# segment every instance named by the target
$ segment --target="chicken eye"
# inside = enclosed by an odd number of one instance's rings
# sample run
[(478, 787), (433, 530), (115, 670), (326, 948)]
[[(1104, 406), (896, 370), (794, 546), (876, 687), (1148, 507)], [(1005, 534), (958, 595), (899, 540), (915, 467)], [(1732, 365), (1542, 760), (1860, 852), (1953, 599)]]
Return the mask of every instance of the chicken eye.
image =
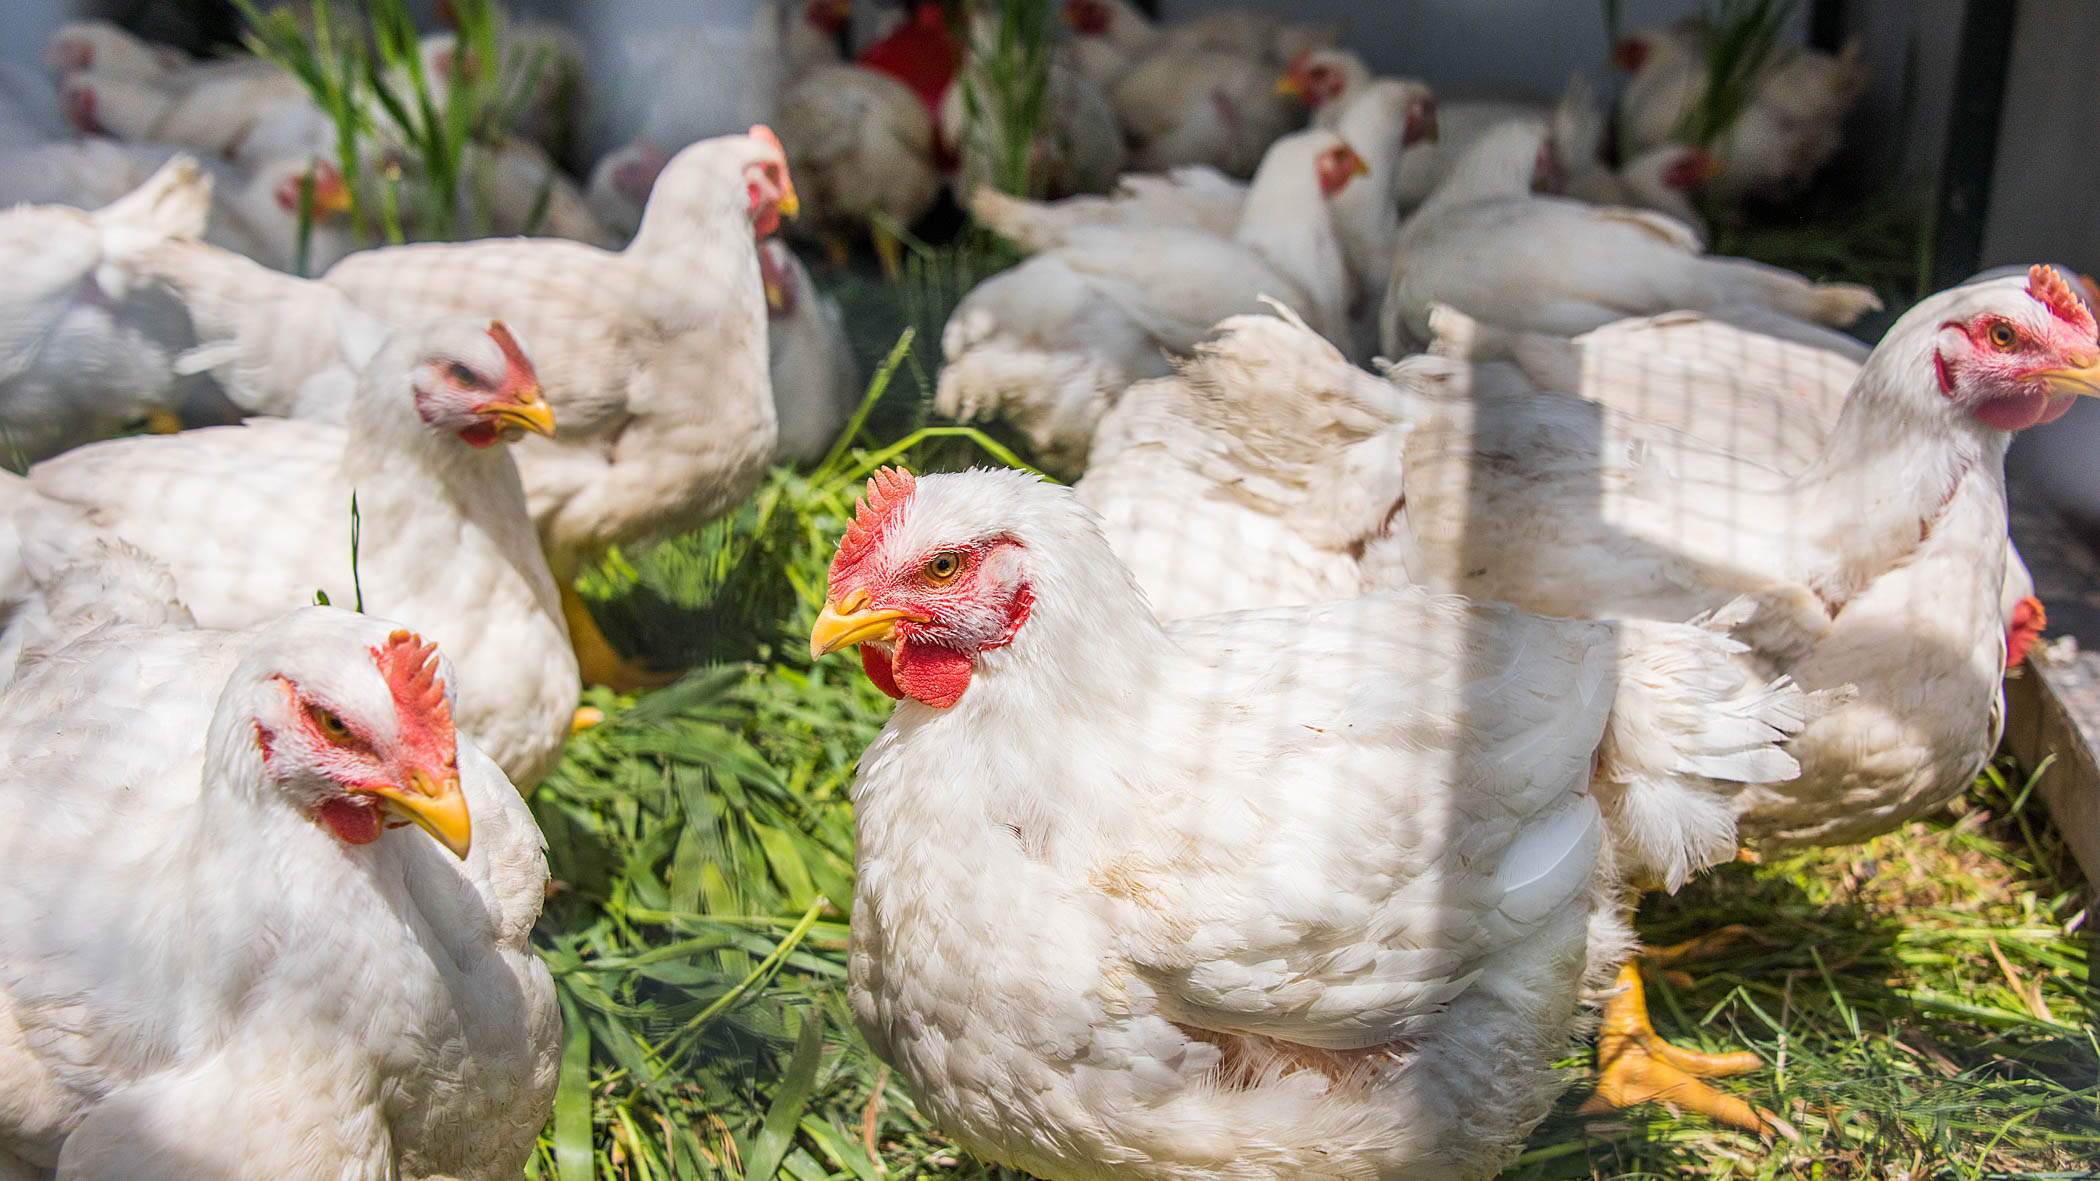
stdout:
[(1987, 330), (1987, 339), (1992, 346), (2002, 351), (2011, 350), (2019, 341), (2018, 333), (2012, 325), (2004, 321), (1998, 321), (1991, 324)]
[(328, 741), (338, 745), (349, 745), (353, 740), (353, 735), (349, 727), (338, 714), (319, 705), (309, 705), (306, 710), (316, 727)]
[(472, 369), (460, 362), (455, 361), (450, 363), (447, 370), (448, 376), (454, 383), (462, 385), (477, 385), (481, 383), (478, 376)]
[(924, 566), (922, 572), (924, 577), (929, 583), (942, 584), (952, 580), (959, 572), (962, 566), (962, 557), (955, 551), (944, 551), (933, 556)]

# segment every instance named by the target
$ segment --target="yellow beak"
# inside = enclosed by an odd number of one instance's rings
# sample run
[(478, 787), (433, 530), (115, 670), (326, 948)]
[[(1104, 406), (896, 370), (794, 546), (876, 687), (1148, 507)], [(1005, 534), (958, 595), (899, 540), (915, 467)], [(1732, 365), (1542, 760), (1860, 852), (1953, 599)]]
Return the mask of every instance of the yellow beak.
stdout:
[(369, 789), (382, 800), (383, 810), (417, 825), (460, 859), (467, 858), (471, 842), (471, 826), (467, 808), (457, 775), (448, 775), (442, 780), (435, 780), (426, 772), (418, 770), (410, 772), (406, 787), (377, 786)]
[(895, 623), (900, 620), (926, 621), (924, 617), (902, 609), (870, 609), (866, 607), (867, 593), (856, 587), (839, 600), (827, 601), (814, 624), (811, 633), (811, 657), (815, 659), (847, 647), (870, 641), (895, 642)]
[(515, 426), (540, 435), (551, 437), (555, 434), (555, 418), (550, 405), (545, 400), (538, 386), (528, 386), (516, 391), (512, 401), (489, 404), (482, 411), (506, 426)]
[(1302, 96), (1303, 88), (1297, 77), (1289, 73), (1285, 73), (1278, 76), (1274, 84), (1274, 91), (1277, 95), (1296, 98)]
[(778, 213), (782, 218), (791, 219), (796, 218), (799, 212), (799, 202), (791, 178), (784, 178), (782, 193), (777, 204)]
[(2030, 376), (2047, 380), (2057, 391), (2088, 396), (2100, 396), (2100, 355), (2094, 355), (2090, 358), (2072, 358), (2084, 363), (2072, 366), (2036, 371)]
[(769, 314), (777, 314), (783, 311), (785, 306), (784, 291), (778, 283), (767, 282), (762, 285)]

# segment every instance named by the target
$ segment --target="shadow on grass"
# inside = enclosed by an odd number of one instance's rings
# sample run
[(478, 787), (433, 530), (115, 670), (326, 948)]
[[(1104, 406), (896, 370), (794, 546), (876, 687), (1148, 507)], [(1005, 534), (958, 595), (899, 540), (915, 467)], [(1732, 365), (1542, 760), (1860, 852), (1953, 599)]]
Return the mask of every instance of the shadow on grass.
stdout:
[(1815, 1178), (2088, 1176), (2100, 1154), (2100, 1043), (2095, 1042), (2086, 937), (2078, 931), (2084, 888), (2052, 839), (1987, 778), (1954, 814), (1915, 824), (1863, 846), (1790, 854), (1761, 866), (1724, 866), (1672, 897), (1650, 896), (1638, 923), (1649, 946), (1665, 946), (1741, 922), (1757, 934), (1670, 965), (1674, 977), (1650, 973), (1650, 1005), (1659, 1033), (1693, 1049), (1754, 1049), (1766, 1068), (1718, 1085), (1779, 1112), (1803, 1132), (1803, 1142), (1768, 1144), (1648, 1105), (1603, 1117), (1576, 1113), (1590, 1087), (1579, 1081), (1532, 1137), (1511, 1177), (1533, 1181), (1650, 1176)]

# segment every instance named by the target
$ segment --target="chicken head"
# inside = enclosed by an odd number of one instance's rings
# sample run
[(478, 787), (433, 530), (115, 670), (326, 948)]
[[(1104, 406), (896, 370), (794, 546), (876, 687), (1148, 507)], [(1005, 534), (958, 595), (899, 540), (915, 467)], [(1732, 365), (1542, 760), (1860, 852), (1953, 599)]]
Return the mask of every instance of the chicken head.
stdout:
[(1942, 323), (1935, 335), (1934, 367), (1940, 394), (1988, 428), (2011, 432), (2050, 422), (2067, 411), (2075, 395), (2100, 395), (2100, 352), (2093, 315), (2054, 268), (2038, 265), (2031, 267), (2023, 298), (1998, 299)]
[(1307, 109), (1318, 110), (1339, 97), (1349, 88), (1352, 82), (1347, 51), (1329, 49), (1303, 49), (1291, 59), (1275, 85), (1278, 94), (1298, 99)]
[(1665, 164), (1662, 173), (1662, 182), (1666, 188), (1677, 192), (1688, 193), (1696, 189), (1707, 180), (1719, 174), (1723, 167), (1719, 157), (1698, 148), (1685, 148)]
[(429, 428), (455, 434), (469, 446), (481, 450), (517, 437), (521, 430), (552, 437), (555, 425), (553, 413), (542, 393), (532, 365), (512, 332), (502, 321), (491, 321), (477, 339), (457, 343), (434, 342), (411, 372), (411, 383), (416, 411)]
[(794, 218), (800, 209), (782, 146), (776, 135), (766, 125), (754, 125), (749, 132), (751, 138), (769, 149), (769, 155), (745, 165), (744, 175), (749, 204), (749, 212), (754, 232), (759, 237), (766, 237), (777, 231), (781, 217)]
[(251, 692), (226, 696), (213, 730), (246, 722), (261, 763), (263, 782), (348, 845), (367, 845), (381, 838), (383, 828), (416, 824), (462, 860), (469, 854), (471, 825), (459, 778), (455, 730), (436, 646), (407, 630), (395, 630), (356, 659), (343, 659), (340, 632), (352, 621), (367, 628), (361, 617), (330, 619), (343, 613), (317, 609), (286, 619), (286, 626), (329, 633), (292, 646), (270, 648), (243, 669)]
[(913, 519), (914, 479), (907, 471), (885, 468), (873, 474), (830, 567), (827, 601), (811, 632), (813, 658), (858, 644), (867, 676), (891, 698), (909, 697), (939, 709), (954, 705), (968, 686), (977, 654), (1009, 645), (1029, 615), (1035, 597), (1026, 570), (1024, 545), (1008, 534)]
[(1367, 173), (1368, 168), (1364, 160), (1347, 144), (1337, 144), (1321, 151), (1316, 158), (1315, 166), (1322, 198), (1333, 198), (1355, 177)]
[(802, 9), (802, 20), (829, 37), (836, 38), (845, 30), (853, 15), (852, 0), (807, 0)]
[(339, 169), (328, 161), (316, 159), (306, 168), (285, 176), (274, 185), (273, 195), (280, 208), (288, 214), (297, 215), (310, 172), (311, 193), (309, 209), (314, 222), (318, 223), (339, 217), (349, 211), (351, 202), (349, 190)]

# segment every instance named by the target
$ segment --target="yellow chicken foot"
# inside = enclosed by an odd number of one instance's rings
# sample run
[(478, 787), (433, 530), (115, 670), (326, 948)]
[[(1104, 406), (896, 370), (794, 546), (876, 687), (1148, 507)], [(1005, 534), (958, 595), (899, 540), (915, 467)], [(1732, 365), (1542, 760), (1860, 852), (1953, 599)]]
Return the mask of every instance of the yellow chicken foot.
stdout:
[(887, 281), (894, 285), (901, 280), (902, 268), (902, 244), (898, 237), (879, 221), (870, 224), (870, 237)]
[[(562, 608), (578, 663), (580, 678), (584, 683), (602, 685), (622, 693), (665, 686), (676, 680), (680, 674), (653, 669), (639, 661), (623, 657), (613, 648), (572, 586), (565, 583), (560, 586)], [(572, 732), (578, 728), (572, 719)]]
[(154, 407), (147, 410), (145, 416), (145, 428), (149, 434), (167, 434), (178, 433), (184, 429), (182, 420), (173, 410), (163, 407)]
[(1608, 1001), (1597, 1037), (1599, 1080), (1594, 1094), (1579, 1110), (1589, 1113), (1608, 1111), (1648, 1101), (1660, 1102), (1673, 1111), (1684, 1109), (1699, 1112), (1718, 1122), (1761, 1133), (1776, 1133), (1798, 1141), (1798, 1132), (1773, 1113), (1715, 1089), (1700, 1080), (1757, 1070), (1762, 1061), (1753, 1053), (1708, 1054), (1681, 1049), (1656, 1035), (1649, 1020), (1638, 963), (1630, 962), (1621, 967), (1615, 982), (1620, 991)]
[(573, 715), (569, 733), (574, 734), (601, 724), (604, 720), (603, 712), (595, 706), (578, 706)]

